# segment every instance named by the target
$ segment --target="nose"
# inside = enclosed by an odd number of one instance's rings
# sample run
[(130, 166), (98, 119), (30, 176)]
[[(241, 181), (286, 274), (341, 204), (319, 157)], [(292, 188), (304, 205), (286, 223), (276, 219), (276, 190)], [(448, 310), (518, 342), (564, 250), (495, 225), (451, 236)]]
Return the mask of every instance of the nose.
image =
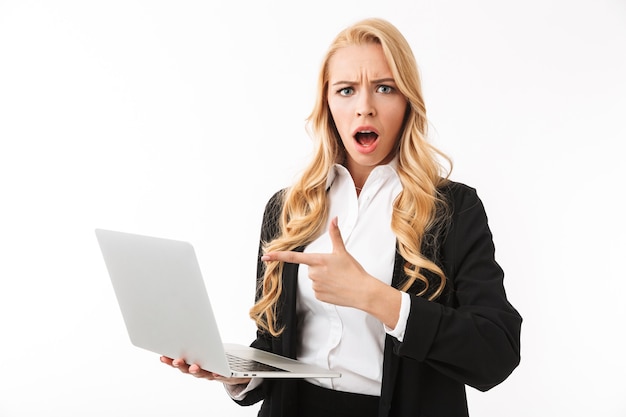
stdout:
[(365, 116), (375, 116), (376, 113), (375, 108), (373, 101), (373, 97), (368, 93), (362, 92), (358, 97), (356, 105), (356, 115), (360, 117)]

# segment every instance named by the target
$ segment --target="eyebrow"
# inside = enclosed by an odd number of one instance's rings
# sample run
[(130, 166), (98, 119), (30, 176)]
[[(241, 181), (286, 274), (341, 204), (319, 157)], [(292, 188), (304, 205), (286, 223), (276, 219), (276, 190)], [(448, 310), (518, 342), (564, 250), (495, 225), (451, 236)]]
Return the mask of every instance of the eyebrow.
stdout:
[[(372, 80), (369, 84), (377, 84), (389, 82), (395, 83), (395, 82), (394, 78), (383, 78), (381, 79)], [(335, 86), (345, 84), (352, 85), (350, 84), (355, 84), (358, 82), (354, 81), (338, 81), (332, 84), (332, 86)]]

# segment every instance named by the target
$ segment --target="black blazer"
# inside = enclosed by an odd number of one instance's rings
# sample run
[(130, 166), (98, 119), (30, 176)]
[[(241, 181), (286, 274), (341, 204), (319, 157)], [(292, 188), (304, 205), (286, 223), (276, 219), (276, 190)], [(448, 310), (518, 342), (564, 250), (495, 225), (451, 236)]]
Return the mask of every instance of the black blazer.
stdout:
[[(417, 288), (408, 291), (411, 296), (411, 306), (403, 343), (387, 334), (385, 345), (379, 416), (468, 417), (465, 384), (484, 392), (502, 382), (518, 365), (520, 358), (520, 333), (522, 318), (507, 299), (503, 283), (503, 271), (494, 259), (494, 244), (484, 208), (474, 189), (459, 183), (451, 182), (442, 189), (451, 211), (451, 218), (446, 229), (437, 235), (438, 248), (431, 255), (443, 269), (448, 280), (445, 292), (434, 302), (415, 295)], [(279, 324), (286, 326), (283, 334), (276, 338), (259, 331), (253, 346), (292, 358), (296, 357), (296, 300), (297, 264), (285, 264), (283, 276), (283, 291), (279, 305)], [(239, 404), (250, 405), (264, 400), (258, 415), (264, 417), (295, 416), (297, 396), (297, 384), (292, 380), (265, 380), (258, 388), (250, 392)], [(261, 239), (267, 241), (278, 232), (277, 219), (280, 213), (280, 200), (278, 192), (267, 204), (264, 215)], [(402, 257), (396, 255), (392, 285), (397, 287), (404, 277)], [(259, 259), (257, 280), (262, 279), (263, 264)]]

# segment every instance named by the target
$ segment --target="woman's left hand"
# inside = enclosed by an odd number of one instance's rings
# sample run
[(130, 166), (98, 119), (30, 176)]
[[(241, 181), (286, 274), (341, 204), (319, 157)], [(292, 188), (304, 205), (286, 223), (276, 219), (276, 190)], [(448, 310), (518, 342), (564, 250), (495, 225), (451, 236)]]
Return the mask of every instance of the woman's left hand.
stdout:
[(363, 309), (363, 303), (369, 295), (368, 291), (379, 281), (367, 273), (364, 269), (352, 256), (346, 249), (335, 217), (331, 222), (328, 230), (333, 248), (331, 253), (326, 254), (314, 253), (303, 253), (291, 251), (276, 251), (265, 254), (261, 259), (266, 262), (277, 261), (309, 265), (308, 272), (316, 298), (321, 301), (337, 305), (359, 308)]

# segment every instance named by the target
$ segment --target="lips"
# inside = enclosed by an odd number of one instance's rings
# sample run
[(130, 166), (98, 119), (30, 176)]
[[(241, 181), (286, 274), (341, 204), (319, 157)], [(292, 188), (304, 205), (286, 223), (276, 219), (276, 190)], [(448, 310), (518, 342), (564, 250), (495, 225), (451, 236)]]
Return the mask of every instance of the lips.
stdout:
[(361, 127), (354, 131), (353, 136), (356, 142), (361, 146), (366, 148), (374, 144), (378, 138), (379, 134), (377, 130), (371, 127)]

